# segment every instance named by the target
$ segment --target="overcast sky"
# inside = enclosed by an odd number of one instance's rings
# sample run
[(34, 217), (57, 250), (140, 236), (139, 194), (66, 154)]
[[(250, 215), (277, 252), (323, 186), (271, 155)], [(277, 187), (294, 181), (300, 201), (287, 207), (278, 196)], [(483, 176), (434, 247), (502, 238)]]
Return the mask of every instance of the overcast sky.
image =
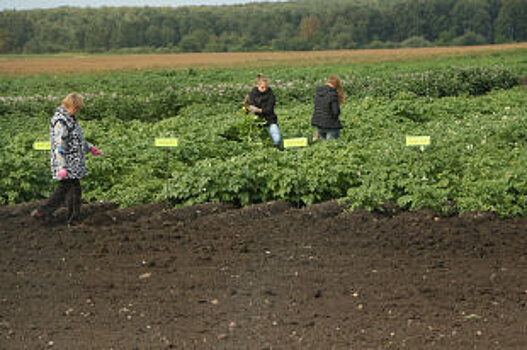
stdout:
[[(48, 8), (53, 8), (62, 6), (85, 7), (118, 6), (176, 6), (199, 5), (228, 5), (255, 2), (262, 2), (262, 0), (127, 0), (129, 1), (123, 0), (0, 0), (0, 10), (13, 9), (23, 10), (25, 9)], [(276, 2), (283, 1), (285, 0), (265, 0), (268, 2)]]

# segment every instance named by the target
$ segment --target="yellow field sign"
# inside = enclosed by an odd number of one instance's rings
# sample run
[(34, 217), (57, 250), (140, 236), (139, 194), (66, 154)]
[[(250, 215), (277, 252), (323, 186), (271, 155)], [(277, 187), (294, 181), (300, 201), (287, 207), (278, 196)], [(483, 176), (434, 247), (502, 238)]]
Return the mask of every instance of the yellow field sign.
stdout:
[(406, 139), (406, 146), (421, 146), (419, 147), (429, 146), (431, 143), (431, 137), (429, 136), (407, 136)]
[(308, 139), (304, 137), (299, 137), (301, 138), (296, 138), (284, 139), (284, 140), (283, 144), (284, 148), (306, 147), (308, 146)]
[(158, 147), (170, 148), (174, 147), (178, 147), (178, 139), (176, 138), (156, 138), (155, 141), (155, 146)]
[(50, 141), (35, 141), (33, 144), (33, 149), (36, 150), (43, 151), (47, 151), (51, 149)]

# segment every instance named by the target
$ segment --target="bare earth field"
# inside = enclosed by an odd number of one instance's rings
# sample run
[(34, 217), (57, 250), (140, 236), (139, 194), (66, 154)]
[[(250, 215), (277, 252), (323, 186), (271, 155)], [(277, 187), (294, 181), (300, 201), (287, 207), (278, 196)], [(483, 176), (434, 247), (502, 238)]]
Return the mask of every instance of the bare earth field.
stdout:
[(392, 213), (347, 212), (335, 201), (298, 209), (287, 203), (273, 202), (240, 209), (228, 204), (211, 204), (175, 209), (161, 203), (119, 210), (105, 203), (84, 205), (85, 226), (71, 228), (63, 225), (63, 211), (49, 224), (34, 223), (28, 216), (35, 203), (0, 207), (0, 349), (362, 349), (527, 349), (527, 219), (500, 220), (490, 214), (466, 214), (460, 217), (440, 218), (428, 211)]
[(201, 68), (220, 67), (266, 67), (280, 65), (289, 65), (293, 66), (348, 63), (356, 64), (389, 61), (402, 61), (432, 58), (451, 57), (474, 54), (486, 54), (490, 52), (516, 49), (527, 47), (527, 43), (463, 47), (448, 47), (360, 50), (324, 51), (288, 52), (234, 53), (201, 53), (167, 54), (117, 55), (101, 55), (37, 56), (32, 57), (22, 56), (0, 56), (0, 75), (7, 76), (40, 74), (44, 73), (55, 74), (75, 73), (120, 70), (167, 69)]

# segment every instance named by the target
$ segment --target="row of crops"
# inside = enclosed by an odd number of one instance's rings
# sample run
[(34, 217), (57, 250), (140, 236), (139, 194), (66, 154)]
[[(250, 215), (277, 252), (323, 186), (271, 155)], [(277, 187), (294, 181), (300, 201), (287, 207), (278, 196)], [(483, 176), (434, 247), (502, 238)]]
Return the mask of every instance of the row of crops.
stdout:
[[(340, 140), (314, 143), (305, 148), (277, 151), (269, 140), (240, 110), (244, 94), (250, 89), (257, 70), (223, 69), (139, 72), (45, 77), (7, 78), (0, 79), (0, 204), (17, 203), (46, 197), (55, 186), (50, 179), (48, 153), (31, 150), (34, 140), (47, 138), (49, 118), (65, 94), (74, 90), (86, 96), (86, 106), (79, 117), (87, 138), (104, 151), (105, 157), (89, 160), (90, 176), (83, 181), (83, 197), (89, 201), (104, 200), (126, 206), (167, 199), (177, 205), (221, 201), (244, 205), (272, 200), (285, 200), (308, 204), (338, 198), (346, 200), (352, 208), (376, 209), (389, 202), (405, 209), (429, 208), (446, 214), (469, 211), (494, 211), (503, 216), (527, 215), (527, 113), (526, 90), (520, 83), (527, 70), (525, 50), (484, 57), (469, 57), (448, 60), (351, 66), (272, 68), (266, 70), (278, 99), (277, 112), (283, 137), (312, 136), (311, 120), (313, 88), (331, 73), (339, 75), (345, 84), (347, 102), (342, 108), (344, 128)], [(431, 135), (433, 144), (423, 151), (405, 146), (406, 135)], [(154, 137), (178, 137), (179, 147), (167, 150), (154, 147)]]

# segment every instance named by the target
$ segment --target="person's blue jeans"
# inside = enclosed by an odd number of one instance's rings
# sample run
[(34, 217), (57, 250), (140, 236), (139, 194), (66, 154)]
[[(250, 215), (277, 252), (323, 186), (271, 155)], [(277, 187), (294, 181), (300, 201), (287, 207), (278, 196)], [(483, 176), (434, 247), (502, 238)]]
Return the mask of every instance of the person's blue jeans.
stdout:
[(271, 124), (268, 129), (268, 131), (272, 139), (273, 143), (276, 147), (280, 148), (281, 144), (281, 134), (277, 124)]
[(318, 128), (319, 137), (324, 140), (335, 139), (339, 138), (340, 136), (340, 129), (332, 129)]

